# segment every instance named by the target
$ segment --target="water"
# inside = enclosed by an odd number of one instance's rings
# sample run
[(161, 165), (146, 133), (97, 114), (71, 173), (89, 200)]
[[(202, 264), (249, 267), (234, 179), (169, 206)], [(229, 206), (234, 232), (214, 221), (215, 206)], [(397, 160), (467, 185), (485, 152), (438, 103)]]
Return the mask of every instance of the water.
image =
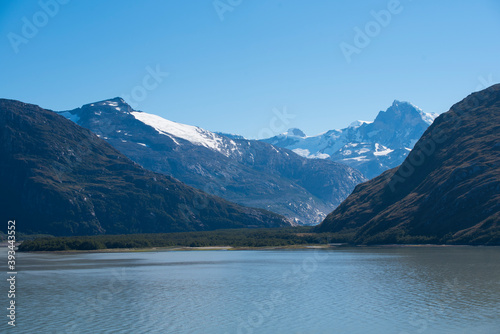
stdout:
[[(215, 251), (177, 251), (149, 253), (57, 254), (17, 254), (18, 272), (16, 286), (17, 328), (9, 328), (3, 315), (0, 331), (10, 333), (308, 333), (500, 333), (500, 248), (464, 248), (376, 248), (331, 250)], [(8, 303), (6, 293), (1, 293), (4, 306)], [(1, 249), (1, 256), (6, 256), (6, 249)]]

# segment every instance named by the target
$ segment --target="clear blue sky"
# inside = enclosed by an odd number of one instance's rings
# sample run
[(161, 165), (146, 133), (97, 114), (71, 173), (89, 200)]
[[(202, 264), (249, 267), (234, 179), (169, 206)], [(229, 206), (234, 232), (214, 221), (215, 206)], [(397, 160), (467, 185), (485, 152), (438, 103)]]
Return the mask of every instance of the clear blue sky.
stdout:
[[(463, 1), (459, 0), (401, 0), (397, 11), (385, 26), (369, 26), (374, 19), (369, 12), (387, 9), (390, 1), (266, 0), (223, 0), (219, 2), (237, 4), (219, 17), (212, 0), (174, 1), (93, 1), (72, 0), (60, 6), (53, 17), (39, 12), (43, 9), (38, 1), (1, 1), (0, 6), (0, 97), (22, 100), (55, 110), (73, 109), (87, 103), (135, 92), (146, 91), (147, 95), (142, 101), (134, 100), (140, 110), (160, 115), (174, 121), (200, 126), (209, 130), (237, 133), (253, 139), (263, 133), (280, 131), (290, 127), (298, 127), (311, 135), (331, 129), (344, 127), (356, 119), (372, 120), (379, 110), (386, 109), (394, 99), (410, 101), (426, 111), (441, 113), (481, 85), (480, 77), (500, 83), (500, 0)], [(371, 31), (370, 43), (353, 53), (349, 64), (339, 46), (344, 42), (354, 46), (355, 27), (365, 30), (367, 23)], [(147, 67), (170, 73), (158, 84), (147, 78), (145, 91), (143, 80), (148, 74)], [(296, 116), (284, 123), (274, 120), (273, 108), (283, 111)], [(36, 23), (40, 26), (35, 34), (24, 26), (23, 17), (30, 24)]]

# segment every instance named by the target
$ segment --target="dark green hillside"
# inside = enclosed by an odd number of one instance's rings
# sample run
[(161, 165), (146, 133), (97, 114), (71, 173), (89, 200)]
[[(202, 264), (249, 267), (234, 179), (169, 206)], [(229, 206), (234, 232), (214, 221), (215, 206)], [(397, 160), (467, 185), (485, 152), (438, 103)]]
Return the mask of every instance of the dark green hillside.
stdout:
[(311, 233), (311, 227), (293, 227), (295, 228), (263, 229), (239, 229), (193, 232), (143, 234), (115, 235), (84, 236), (68, 237), (43, 237), (32, 240), (25, 240), (19, 247), (19, 251), (49, 251), (82, 250), (116, 249), (125, 248), (171, 247), (175, 246), (188, 247), (229, 246), (234, 247), (269, 247), (296, 246), (308, 244), (326, 244), (332, 240), (333, 236), (327, 233), (323, 234)]

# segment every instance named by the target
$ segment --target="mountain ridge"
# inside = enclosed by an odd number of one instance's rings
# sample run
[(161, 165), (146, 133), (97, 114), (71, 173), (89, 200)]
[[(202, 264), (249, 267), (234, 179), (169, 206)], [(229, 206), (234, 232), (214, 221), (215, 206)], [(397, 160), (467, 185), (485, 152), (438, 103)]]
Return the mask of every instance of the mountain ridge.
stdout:
[(17, 231), (27, 233), (46, 233), (56, 235), (108, 234), (170, 232), (209, 230), (221, 228), (270, 227), (291, 226), (290, 222), (283, 217), (265, 210), (243, 207), (214, 196), (209, 195), (186, 185), (171, 177), (145, 170), (94, 134), (50, 110), (15, 100), (0, 99), (0, 156), (0, 179), (2, 183), (0, 199), (6, 209), (0, 213), (3, 220), (17, 219)]
[(116, 98), (87, 104), (79, 108), (59, 113), (95, 133), (137, 163), (150, 170), (172, 176), (189, 185), (234, 202), (247, 206), (263, 208), (286, 216), (300, 224), (310, 225), (319, 223), (324, 217), (347, 197), (356, 184), (365, 180), (361, 173), (351, 167), (331, 161), (322, 161), (303, 158), (288, 150), (255, 140), (249, 140), (232, 135), (226, 136), (211, 132), (198, 127), (173, 122), (156, 115), (134, 110), (122, 99)]
[(351, 123), (347, 128), (330, 130), (315, 136), (306, 136), (304, 132), (299, 129), (291, 129), (283, 134), (261, 140), (276, 146), (290, 149), (302, 156), (312, 158), (327, 159), (346, 164), (361, 171), (369, 179), (378, 175), (384, 171), (400, 164), (404, 159), (415, 143), (437, 115), (426, 113), (411, 103), (395, 100), (387, 110), (379, 112), (373, 122), (357, 120)]
[(351, 195), (323, 221), (317, 230), (346, 234), (355, 243), (406, 243), (411, 242), (485, 244), (500, 244), (500, 147), (498, 135), (500, 131), (500, 83), (479, 92), (474, 93), (452, 106), (449, 111), (439, 116), (427, 130), (401, 165), (385, 172), (378, 177), (357, 186)]

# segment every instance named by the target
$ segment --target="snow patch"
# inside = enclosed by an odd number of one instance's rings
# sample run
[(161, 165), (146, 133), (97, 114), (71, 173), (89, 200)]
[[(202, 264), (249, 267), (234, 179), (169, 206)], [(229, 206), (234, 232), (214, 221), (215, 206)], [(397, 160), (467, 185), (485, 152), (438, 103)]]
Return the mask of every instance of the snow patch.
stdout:
[(303, 157), (308, 158), (310, 154), (310, 151), (308, 149), (304, 149), (296, 148), (297, 149), (293, 149), (292, 151), (297, 154)]
[(395, 150), (391, 149), (390, 149), (384, 146), (379, 144), (380, 143), (375, 143), (375, 147), (376, 151), (372, 153), (376, 156), (384, 156), (389, 154), (393, 152)]
[[(174, 122), (163, 118), (159, 116), (142, 112), (134, 112), (136, 111), (130, 113), (138, 120), (152, 127), (161, 134), (167, 135), (175, 141), (179, 146), (179, 142), (175, 140), (172, 136), (186, 140), (196, 145), (206, 147), (219, 152), (227, 156), (229, 156), (228, 150), (237, 146), (235, 142), (231, 140), (195, 126), (187, 125)], [(230, 148), (226, 147), (224, 143), (224, 139), (229, 142)]]
[(376, 156), (384, 156), (389, 154), (393, 152), (395, 150), (391, 149), (387, 149), (383, 151), (376, 152), (372, 153)]
[(352, 160), (360, 162), (367, 161), (369, 161), (366, 156), (358, 156), (360, 157), (356, 157), (341, 159), (345, 161), (348, 160)]
[(323, 153), (318, 152), (318, 153), (313, 154), (308, 157), (311, 158), (316, 159), (314, 158), (321, 159), (327, 159), (331, 156), (329, 154)]
[(370, 151), (371, 150), (367, 148), (363, 148), (357, 151), (356, 152), (356, 153), (361, 154), (362, 154), (366, 153)]
[(303, 157), (311, 159), (326, 159), (330, 157), (330, 155), (325, 153), (317, 152), (313, 154), (312, 155), (308, 149), (300, 149), (298, 148), (291, 150), (295, 153)]
[(421, 116), (423, 121), (429, 125), (431, 125), (433, 122), (439, 115), (434, 113), (426, 113), (419, 109), (418, 111)]

